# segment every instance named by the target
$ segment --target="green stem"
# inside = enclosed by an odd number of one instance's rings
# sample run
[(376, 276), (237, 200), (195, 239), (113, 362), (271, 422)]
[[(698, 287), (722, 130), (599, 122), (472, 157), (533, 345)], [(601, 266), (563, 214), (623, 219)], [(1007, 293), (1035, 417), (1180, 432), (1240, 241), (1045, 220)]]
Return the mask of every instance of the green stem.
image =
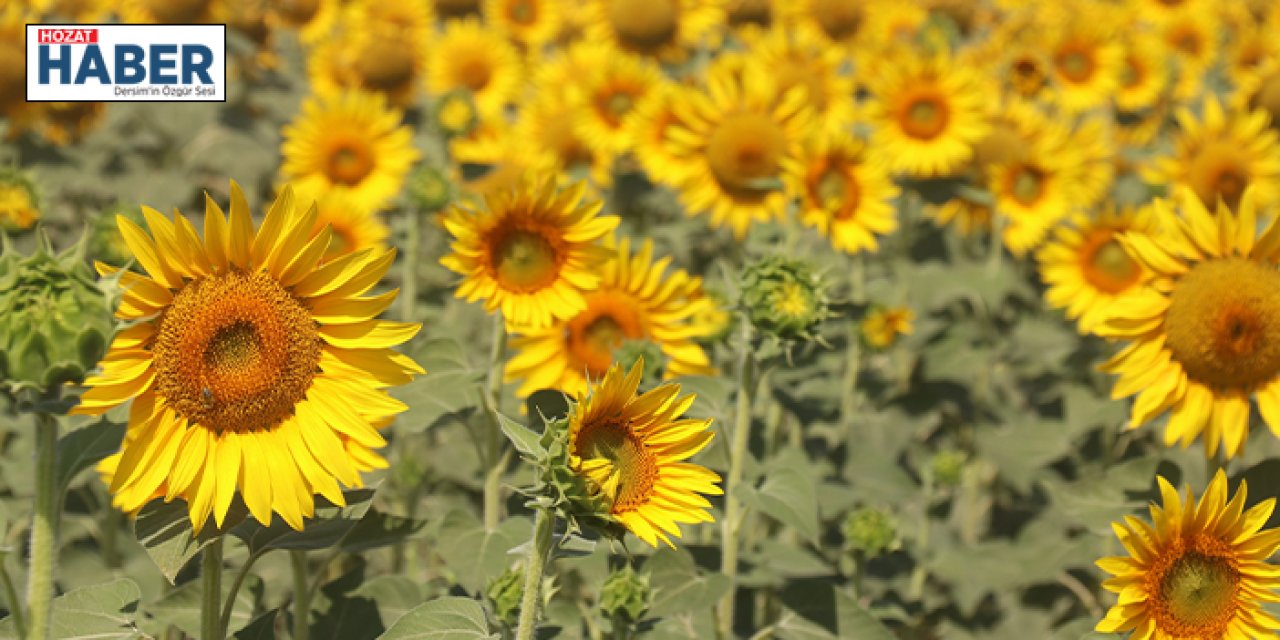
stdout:
[(34, 514), (31, 532), (31, 561), (27, 597), (28, 602), (31, 640), (44, 640), (49, 637), (53, 591), (53, 578), (60, 497), (57, 484), (56, 469), (58, 426), (55, 416), (40, 411), (36, 416), (36, 465)]
[(0, 585), (3, 589), (6, 604), (13, 622), (18, 638), (26, 637), (26, 622), (23, 606), (18, 597), (16, 588), (7, 567), (7, 554), (0, 551)]
[(749, 444), (752, 406), (752, 396), (755, 374), (755, 363), (751, 345), (752, 334), (750, 321), (744, 313), (741, 319), (742, 333), (739, 348), (737, 377), (738, 383), (734, 429), (731, 435), (729, 469), (725, 481), (725, 510), (722, 526), (722, 537), (721, 572), (729, 578), (730, 587), (727, 593), (722, 597), (717, 609), (717, 636), (723, 640), (732, 639), (739, 549), (739, 533), (745, 517), (743, 506), (734, 496), (735, 489), (742, 482), (743, 470)]
[(225, 640), (225, 628), (221, 623), (221, 583), (223, 552), (223, 540), (221, 534), (212, 540), (205, 548), (202, 555), (202, 578), (203, 601), (201, 612), (201, 639), (206, 640)]
[(855, 416), (859, 403), (857, 392), (861, 362), (861, 335), (859, 323), (851, 320), (848, 324), (848, 342), (846, 348), (846, 356), (841, 387), (841, 417), (846, 435), (853, 434)]
[(925, 473), (923, 477), (922, 496), (922, 502), (919, 515), (919, 530), (917, 542), (919, 548), (917, 552), (917, 563), (910, 578), (908, 592), (910, 600), (916, 601), (922, 599), (927, 574), (925, 563), (928, 559), (928, 550), (930, 543), (930, 525), (929, 510), (933, 494), (933, 479), (931, 473)]
[(229, 628), (239, 590), (243, 582), (249, 573), (250, 569), (261, 555), (255, 553), (249, 555), (240, 569), (235, 575), (222, 607), (219, 619), (220, 627), (225, 630)]
[(1002, 265), (1004, 247), (1003, 244), (1003, 232), (1007, 223), (1003, 215), (998, 212), (992, 212), (992, 223), (991, 240), (989, 248), (988, 263), (988, 269), (989, 273), (993, 274), (999, 271)]
[(502, 490), (501, 481), (509, 460), (509, 451), (504, 447), (505, 439), (502, 435), (498, 415), (501, 409), (501, 394), (503, 382), (503, 369), (507, 338), (504, 318), (499, 312), (493, 316), (493, 330), (488, 371), (485, 390), (485, 399), (492, 423), (486, 438), (488, 444), (485, 462), (488, 469), (485, 476), (483, 488), (483, 521), (487, 531), (493, 531), (498, 527), (502, 513)]
[(536, 512), (533, 528), (533, 538), (525, 565), (525, 575), (517, 628), (516, 640), (533, 640), (539, 617), (540, 596), (539, 592), (551, 547), (554, 522), (554, 518), (548, 509), (539, 507)]
[(420, 254), (422, 218), (421, 212), (415, 207), (409, 207), (408, 214), (405, 253), (402, 265), (402, 285), (400, 311), (402, 320), (408, 322), (413, 320), (417, 298), (419, 254)]
[(293, 584), (293, 640), (308, 640), (309, 630), (310, 594), (307, 559), (305, 550), (289, 550), (292, 568)]

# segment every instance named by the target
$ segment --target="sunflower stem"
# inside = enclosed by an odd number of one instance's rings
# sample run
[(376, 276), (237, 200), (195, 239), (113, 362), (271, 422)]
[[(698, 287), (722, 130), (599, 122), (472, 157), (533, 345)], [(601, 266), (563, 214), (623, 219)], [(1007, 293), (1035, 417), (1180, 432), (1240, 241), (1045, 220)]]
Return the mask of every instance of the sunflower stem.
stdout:
[(310, 590), (306, 550), (290, 550), (293, 582), (293, 640), (308, 640), (309, 634)]
[(486, 438), (488, 444), (486, 462), (488, 469), (485, 476), (483, 488), (483, 522), (487, 531), (493, 531), (498, 527), (502, 513), (502, 488), (501, 481), (510, 457), (501, 430), (499, 415), (501, 408), (501, 395), (503, 380), (503, 368), (507, 339), (504, 319), (501, 313), (495, 313), (493, 317), (493, 330), (485, 393), (487, 408), (492, 423)]
[(6, 604), (16, 632), (19, 638), (26, 637), (27, 633), (26, 626), (26, 621), (23, 604), (18, 597), (16, 588), (7, 567), (7, 554), (0, 551), (0, 585), (3, 589)]
[(735, 489), (742, 481), (744, 463), (750, 438), (751, 413), (755, 378), (755, 361), (751, 346), (752, 330), (750, 319), (744, 311), (741, 321), (742, 331), (739, 347), (737, 376), (738, 380), (735, 421), (730, 448), (729, 470), (725, 482), (725, 510), (722, 526), (722, 537), (721, 572), (729, 578), (730, 587), (717, 606), (717, 636), (723, 640), (733, 637), (733, 628), (739, 546), (739, 534), (745, 515), (742, 504), (734, 496)]
[(28, 637), (32, 640), (44, 640), (49, 637), (53, 590), (53, 578), (56, 550), (56, 538), (60, 501), (56, 472), (58, 426), (55, 416), (45, 412), (36, 412), (36, 455), (34, 512), (30, 538), (31, 560), (27, 596), (29, 610), (30, 632)]
[(202, 578), (203, 600), (201, 614), (201, 638), (205, 640), (225, 640), (225, 631), (221, 621), (221, 581), (223, 550), (223, 540), (221, 535), (214, 538), (204, 549), (202, 555)]
[(249, 573), (250, 569), (261, 555), (261, 554), (254, 553), (249, 555), (240, 569), (235, 575), (226, 596), (225, 602), (223, 602), (219, 620), (220, 627), (223, 629), (229, 628), (231, 617), (233, 614), (234, 606), (238, 596), (238, 592), (243, 582)]
[(554, 519), (550, 511), (543, 507), (537, 507), (533, 528), (533, 538), (525, 565), (525, 576), (519, 613), (516, 640), (533, 640), (539, 618), (540, 588), (551, 548)]
[(987, 267), (990, 274), (995, 274), (1001, 269), (1003, 257), (1003, 234), (1006, 223), (1004, 216), (994, 211), (992, 217), (992, 226)]
[(422, 214), (416, 207), (411, 206), (408, 211), (405, 253), (402, 265), (402, 285), (400, 310), (401, 319), (406, 322), (412, 322), (415, 311), (418, 283), (417, 279), (421, 240)]
[(861, 337), (859, 323), (851, 320), (848, 324), (848, 342), (846, 346), (846, 355), (841, 388), (841, 418), (847, 435), (852, 435), (854, 427), (854, 421), (859, 402), (857, 392), (861, 362)]

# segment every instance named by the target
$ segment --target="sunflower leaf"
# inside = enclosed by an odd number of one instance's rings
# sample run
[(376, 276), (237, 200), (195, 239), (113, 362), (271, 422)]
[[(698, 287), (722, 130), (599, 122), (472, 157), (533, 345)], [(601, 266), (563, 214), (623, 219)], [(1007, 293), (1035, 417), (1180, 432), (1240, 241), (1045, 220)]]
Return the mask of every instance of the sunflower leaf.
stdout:
[(476, 601), (461, 597), (445, 597), (430, 601), (415, 608), (401, 617), (381, 636), (381, 640), (429, 639), (434, 640), (468, 640), (498, 638), (499, 636), (490, 632), (484, 609)]
[(101, 420), (83, 428), (71, 432), (59, 439), (58, 445), (57, 468), (58, 485), (64, 492), (79, 473), (119, 450), (125, 431), (125, 424)]
[[(52, 622), (48, 637), (69, 640), (93, 639), (109, 640), (145, 638), (136, 625), (138, 600), (142, 597), (139, 587), (133, 580), (122, 578), (106, 583), (75, 589), (54, 599), (52, 603)], [(17, 637), (11, 616), (0, 622), (0, 637), (7, 638)]]
[(340, 507), (330, 504), (322, 498), (317, 500), (314, 517), (307, 520), (303, 531), (295, 531), (279, 518), (274, 518), (268, 527), (252, 519), (247, 519), (230, 532), (245, 542), (251, 553), (256, 554), (272, 549), (310, 550), (328, 548), (342, 541), (366, 515), (372, 504), (374, 487), (344, 492), (346, 506)]
[(214, 539), (248, 518), (248, 510), (237, 497), (232, 503), (224, 522), (224, 527), (220, 529), (209, 524), (196, 536), (190, 523), (188, 507), (185, 502), (175, 501), (166, 503), (159, 499), (151, 501), (141, 509), (134, 523), (135, 537), (167, 580), (173, 585), (179, 571), (207, 545)]
[(541, 435), (501, 414), (497, 414), (502, 431), (513, 444), (520, 453), (536, 461), (544, 459), (547, 455), (547, 451), (541, 442)]

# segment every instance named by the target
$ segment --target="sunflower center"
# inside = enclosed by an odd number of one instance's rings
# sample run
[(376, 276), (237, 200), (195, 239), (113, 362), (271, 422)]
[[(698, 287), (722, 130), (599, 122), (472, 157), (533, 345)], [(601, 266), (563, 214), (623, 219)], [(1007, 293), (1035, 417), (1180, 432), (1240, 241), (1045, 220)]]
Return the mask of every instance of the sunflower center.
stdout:
[(1080, 48), (1072, 47), (1058, 53), (1056, 60), (1056, 65), (1063, 76), (1070, 81), (1078, 83), (1088, 80), (1094, 73), (1095, 65), (1092, 55), (1086, 50)]
[(731, 4), (728, 15), (728, 24), (732, 27), (736, 27), (751, 24), (767, 27), (771, 24), (772, 14), (770, 0), (738, 0)]
[(1029, 57), (1022, 57), (1015, 61), (1011, 67), (1012, 83), (1016, 91), (1025, 98), (1033, 95), (1045, 86), (1046, 74), (1038, 61)]
[(627, 340), (646, 339), (647, 332), (635, 302), (629, 296), (613, 291), (590, 293), (587, 298), (587, 309), (569, 322), (566, 330), (568, 346), (575, 369), (584, 370), (593, 377), (603, 376), (613, 362), (615, 350)]
[(772, 185), (764, 184), (777, 176), (786, 146), (786, 140), (778, 125), (766, 115), (755, 113), (740, 113), (726, 117), (710, 136), (706, 152), (708, 165), (716, 180), (726, 189), (749, 192), (761, 192), (771, 189)]
[(275, 11), (288, 23), (295, 26), (305, 25), (315, 16), (319, 8), (319, 0), (277, 0), (274, 4)]
[(1169, 36), (1168, 41), (1175, 49), (1188, 55), (1193, 58), (1198, 58), (1202, 52), (1204, 44), (1200, 34), (1195, 27), (1188, 25), (1180, 25)]
[(1238, 207), (1239, 202), (1248, 183), (1248, 177), (1235, 166), (1228, 166), (1221, 169), (1213, 181), (1215, 192), (1220, 196), (1227, 206), (1234, 210)]
[(1237, 206), (1245, 188), (1249, 183), (1249, 172), (1242, 162), (1241, 149), (1226, 142), (1213, 142), (1203, 146), (1190, 158), (1187, 180), (1203, 203), (1210, 208), (1216, 207), (1219, 197), (1233, 210)]
[(859, 205), (860, 195), (856, 181), (850, 178), (840, 167), (830, 166), (823, 171), (817, 181), (812, 187), (811, 197), (838, 220), (846, 220), (852, 217)]
[(1045, 189), (1046, 174), (1038, 168), (1024, 165), (1017, 168), (1009, 178), (1008, 193), (1017, 202), (1025, 206), (1033, 205), (1043, 196)]
[(1194, 550), (1187, 550), (1167, 569), (1159, 583), (1159, 597), (1165, 611), (1173, 620), (1165, 620), (1162, 630), (1180, 637), (1212, 637), (1205, 632), (1221, 628), (1235, 613), (1235, 603), (1241, 575), (1222, 557), (1206, 555)]
[(507, 16), (509, 20), (521, 25), (529, 25), (535, 23), (537, 18), (537, 10), (536, 3), (531, 0), (514, 0), (507, 5)]
[(1121, 86), (1125, 88), (1132, 88), (1137, 86), (1143, 82), (1147, 76), (1147, 68), (1144, 60), (1139, 56), (1131, 54), (1126, 57), (1125, 65), (1121, 68)]
[(974, 162), (980, 167), (985, 167), (1008, 164), (1020, 161), (1025, 154), (1025, 141), (1013, 126), (1006, 122), (999, 121), (994, 124), (989, 133), (974, 146)]
[(378, 91), (392, 91), (403, 88), (412, 81), (414, 74), (412, 51), (403, 42), (396, 39), (374, 38), (363, 49), (355, 65), (356, 70), (366, 87)]
[(364, 144), (352, 142), (344, 142), (334, 147), (329, 154), (326, 172), (331, 181), (336, 183), (351, 186), (359, 183), (370, 174), (374, 166), (372, 155)]
[(622, 119), (631, 111), (635, 104), (634, 96), (627, 91), (623, 90), (615, 90), (608, 93), (603, 102), (603, 111), (606, 118), (612, 125), (617, 126), (621, 123)]
[(1128, 288), (1138, 281), (1141, 275), (1140, 267), (1114, 238), (1114, 234), (1109, 230), (1091, 242), (1092, 248), (1086, 245), (1086, 258), (1083, 271), (1085, 279), (1096, 288), (1108, 293), (1117, 293)]
[(455, 75), (458, 83), (474, 92), (481, 92), (489, 83), (493, 73), (493, 69), (488, 60), (480, 55), (472, 55), (456, 62)]
[(607, 9), (607, 17), (620, 42), (628, 47), (644, 51), (655, 50), (671, 42), (677, 33), (679, 21), (679, 8), (676, 0), (610, 0)]
[(1168, 345), (1175, 358), (1193, 379), (1216, 388), (1248, 388), (1272, 378), (1280, 371), (1280, 271), (1243, 258), (1232, 257), (1203, 262), (1195, 266), (1178, 281), (1171, 295), (1171, 303), (1165, 318)]
[(295, 405), (303, 399), (317, 370), (322, 346), (314, 321), (305, 307), (266, 272), (248, 274), (237, 271), (192, 282), (176, 294), (174, 301), (161, 318), (154, 350), (157, 392), (181, 417), (216, 431), (254, 431), (268, 429), (291, 414)]
[(209, 0), (149, 0), (146, 4), (148, 10), (155, 18), (158, 23), (174, 23), (193, 22), (199, 20), (205, 13), (209, 4)]
[(520, 291), (531, 291), (543, 288), (557, 277), (559, 262), (559, 253), (545, 235), (536, 231), (515, 229), (506, 233), (496, 242), (492, 265), (498, 279), (504, 287)]
[(790, 281), (783, 283), (775, 290), (772, 301), (774, 311), (781, 315), (797, 318), (809, 315), (813, 306), (809, 290), (798, 282)]
[(447, 18), (454, 18), (480, 13), (480, 0), (435, 0), (435, 11), (442, 17)]
[(21, 39), (16, 44), (11, 42), (0, 42), (0, 97), (0, 105), (13, 104), (24, 102), (25, 72), (26, 72), (25, 53), (21, 46)]
[(899, 116), (899, 122), (904, 132), (910, 137), (922, 140), (928, 140), (934, 138), (944, 131), (949, 119), (949, 113), (947, 107), (938, 96), (928, 95), (915, 98), (906, 102)]
[(611, 512), (615, 514), (625, 513), (647, 503), (653, 492), (658, 476), (657, 460), (638, 435), (633, 432), (628, 424), (606, 423), (584, 425), (576, 440), (576, 454), (585, 460), (603, 460), (609, 463), (595, 473), (587, 473), (599, 492), (607, 496), (612, 501)]
[(863, 18), (862, 9), (860, 3), (847, 0), (812, 0), (812, 16), (824, 32), (834, 40), (842, 40), (855, 34), (861, 25)]

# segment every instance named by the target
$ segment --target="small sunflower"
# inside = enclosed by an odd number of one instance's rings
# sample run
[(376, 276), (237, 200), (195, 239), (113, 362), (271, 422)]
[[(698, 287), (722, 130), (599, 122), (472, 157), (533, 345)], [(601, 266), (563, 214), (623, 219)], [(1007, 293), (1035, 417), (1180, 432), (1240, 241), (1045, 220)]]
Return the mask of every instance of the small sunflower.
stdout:
[(879, 66), (880, 73), (869, 81), (869, 89), (874, 97), (870, 117), (877, 126), (872, 135), (872, 145), (882, 149), (892, 171), (918, 177), (934, 177), (952, 172), (972, 156), (972, 145), (984, 136), (988, 128), (984, 116), (982, 83), (976, 74), (966, 66), (954, 63), (946, 56), (904, 52), (899, 56)]
[[(1059, 27), (1050, 31), (1047, 48), (1051, 62), (1051, 75), (1056, 91), (1056, 103), (1069, 113), (1077, 113), (1107, 104), (1119, 86), (1124, 68), (1124, 51), (1118, 43), (1106, 10), (1091, 4), (1084, 4), (1088, 8), (1079, 15), (1064, 20)], [(1055, 7), (1054, 11), (1067, 11), (1066, 7)], [(1077, 5), (1072, 5), (1073, 12)]]
[[(379, 321), (375, 317), (393, 301), (395, 293), (365, 297), (390, 266), (395, 252), (359, 252), (320, 266), (331, 234), (310, 235), (315, 214), (295, 209), (291, 188), (285, 187), (256, 231), (243, 192), (232, 182), (230, 219), (207, 197), (203, 240), (179, 213), (171, 220), (149, 208), (142, 208), (151, 233), (119, 216), (120, 233), (147, 275), (122, 272), (123, 298), (116, 315), (129, 326), (116, 335), (99, 374), (88, 379), (74, 414), (97, 415), (132, 400), (124, 449), (102, 463), (117, 507), (133, 513), (153, 499), (185, 499), (194, 529), (198, 532), (211, 520), (221, 528), (234, 495), (239, 492), (253, 517), (267, 526), (276, 512), (293, 529), (302, 529), (318, 493), (339, 506), (345, 502), (339, 485), (361, 487), (360, 472), (387, 466), (375, 450), (387, 444), (377, 428), (407, 408), (384, 391), (424, 372), (416, 363), (390, 349), (416, 335), (420, 325)], [(106, 276), (117, 269), (98, 263), (98, 271)]]
[(1280, 435), (1280, 269), (1280, 226), (1273, 218), (1258, 235), (1257, 206), (1252, 189), (1246, 191), (1236, 212), (1221, 204), (1215, 213), (1210, 213), (1196, 196), (1183, 188), (1174, 195), (1183, 215), (1175, 217), (1164, 200), (1155, 201), (1157, 225), (1164, 231), (1158, 242), (1145, 235), (1129, 233), (1119, 237), (1131, 257), (1154, 275), (1151, 284), (1115, 307), (1095, 330), (1099, 335), (1131, 342), (1101, 367), (1105, 371), (1120, 375), (1112, 392), (1114, 399), (1137, 394), (1129, 424), (1133, 429), (1170, 409), (1164, 440), (1168, 446), (1178, 441), (1185, 447), (1203, 433), (1206, 453), (1211, 456), (1221, 447), (1229, 458), (1239, 455), (1248, 436), (1251, 398), (1255, 399), (1262, 418), (1273, 431)]
[(638, 361), (624, 377), (621, 365), (611, 366), (601, 381), (588, 392), (580, 392), (569, 417), (570, 466), (607, 505), (610, 513), (619, 523), (643, 541), (656, 547), (659, 540), (674, 548), (671, 537), (681, 538), (679, 523), (713, 522), (705, 495), (721, 495), (718, 474), (686, 460), (706, 446), (715, 436), (709, 429), (711, 419), (693, 419), (680, 417), (692, 404), (694, 395), (679, 397), (680, 385), (667, 383), (642, 394), (636, 394), (645, 367)]
[(654, 57), (667, 62), (676, 62), (684, 59), (690, 49), (709, 37), (710, 33), (724, 23), (726, 15), (722, 0), (589, 0), (583, 10), (588, 39), (609, 44), (640, 55)]
[(1139, 292), (1150, 277), (1150, 272), (1128, 254), (1118, 238), (1124, 233), (1154, 234), (1156, 230), (1153, 217), (1149, 209), (1123, 209), (1118, 211), (1113, 208), (1091, 217), (1079, 212), (1072, 217), (1072, 225), (1059, 227), (1052, 241), (1046, 244), (1037, 254), (1041, 276), (1047, 287), (1045, 298), (1050, 307), (1065, 309), (1066, 318), (1076, 321), (1080, 334), (1088, 333), (1130, 295)]
[(426, 6), (419, 3), (385, 3), (365, 2), (346, 5), (340, 17), (341, 28), (318, 41), (308, 57), (308, 74), (316, 96), (334, 97), (352, 89), (383, 94), (394, 107), (405, 108), (417, 102), (424, 83), (433, 30), (432, 16)]
[(219, 10), (219, 0), (185, 0), (178, 2), (171, 0), (120, 0), (118, 7), (120, 22), (127, 24), (182, 24), (186, 23), (199, 24), (213, 23)]
[(995, 212), (1009, 220), (1003, 231), (1003, 243), (1016, 256), (1022, 256), (1040, 244), (1051, 229), (1072, 213), (1076, 205), (1075, 195), (1078, 191), (1079, 168), (1082, 164), (1078, 155), (1071, 150), (1066, 130), (1055, 127), (1028, 141), (1031, 145), (1018, 161), (995, 166), (990, 169), (987, 187), (995, 199)]
[(797, 0), (784, 3), (785, 20), (793, 24), (810, 38), (816, 39), (828, 47), (842, 48), (846, 51), (856, 50), (865, 39), (872, 17), (885, 3), (878, 0), (871, 1), (851, 2), (844, 0)]
[(854, 99), (855, 90), (853, 78), (846, 74), (847, 58), (836, 49), (824, 46), (822, 42), (799, 31), (780, 27), (761, 37), (752, 39), (749, 46), (750, 61), (759, 64), (775, 77), (779, 91), (785, 92), (794, 87), (803, 87), (815, 119), (815, 126), (821, 131), (830, 135), (838, 135), (847, 132), (854, 122), (857, 112)]
[(1190, 187), (1207, 207), (1214, 207), (1220, 198), (1231, 208), (1237, 207), (1246, 187), (1253, 186), (1260, 206), (1268, 207), (1280, 200), (1280, 141), (1275, 130), (1269, 128), (1269, 119), (1265, 111), (1224, 110), (1216, 97), (1210, 96), (1205, 101), (1201, 118), (1197, 119), (1189, 109), (1182, 108), (1175, 114), (1181, 130), (1175, 140), (1175, 149), (1172, 156), (1159, 158), (1145, 172), (1145, 178), (1156, 184), (1184, 185)]
[(0, 115), (10, 120), (10, 137), (14, 137), (16, 130), (14, 124), (25, 119), (27, 114), (39, 104), (26, 102), (26, 68), (25, 32), (24, 25), (28, 22), (39, 22), (35, 15), (28, 15), (17, 5), (11, 5), (0, 10)]
[(307, 45), (314, 45), (330, 34), (338, 20), (342, 0), (274, 0), (270, 5), (268, 16), (269, 23), (275, 28), (296, 30), (300, 41)]
[(569, 7), (560, 0), (485, 0), (483, 13), (488, 21), (499, 31), (505, 34), (511, 39), (534, 51), (554, 40), (560, 35), (564, 24), (564, 13)]
[(864, 145), (849, 135), (837, 137), (820, 136), (808, 145), (800, 160), (804, 170), (800, 192), (800, 219), (807, 226), (815, 228), (830, 239), (835, 248), (853, 254), (863, 251), (874, 252), (878, 251), (878, 236), (890, 234), (899, 227), (893, 202), (901, 193), (884, 167), (871, 159)]
[(613, 155), (605, 151), (601, 143), (590, 140), (577, 118), (565, 117), (575, 109), (573, 95), (556, 91), (540, 91), (521, 107), (515, 126), (513, 142), (529, 147), (529, 152), (540, 171), (557, 174), (562, 184), (589, 179), (593, 187), (609, 187), (613, 182), (612, 167)]
[(507, 105), (514, 101), (520, 88), (523, 75), (522, 63), (515, 47), (499, 33), (483, 26), (477, 20), (467, 19), (448, 22), (444, 30), (431, 47), (428, 71), (428, 90), (437, 96), (463, 87), (470, 91), (479, 112), (485, 117), (499, 117)]
[(1176, 60), (1178, 71), (1173, 90), (1175, 98), (1188, 102), (1204, 92), (1205, 75), (1215, 65), (1220, 54), (1219, 36), (1222, 32), (1222, 20), (1213, 5), (1201, 5), (1175, 14), (1161, 24), (1159, 33), (1169, 52)]
[(41, 104), (33, 111), (39, 119), (36, 126), (41, 136), (51, 144), (62, 146), (78, 142), (99, 125), (105, 116), (105, 103), (97, 102), (51, 102)]
[(1172, 63), (1164, 43), (1154, 36), (1144, 33), (1126, 41), (1123, 56), (1123, 63), (1118, 86), (1113, 98), (1116, 107), (1123, 111), (1133, 112), (1151, 108), (1156, 105), (1168, 90), (1173, 73)]
[(344, 255), (368, 250), (379, 253), (385, 251), (389, 230), (386, 225), (375, 212), (363, 206), (345, 190), (333, 190), (326, 193), (316, 201), (317, 215), (312, 230), (312, 237), (319, 236), (327, 227), (331, 233), (331, 240), (323, 258), (325, 262)]
[(627, 151), (631, 139), (627, 132), (629, 121), (635, 117), (636, 107), (662, 80), (661, 71), (652, 61), (623, 52), (614, 52), (599, 62), (596, 69), (579, 83), (580, 92), (575, 101), (580, 103), (577, 120), (578, 131), (583, 139), (599, 153), (612, 157)]
[(501, 310), (510, 328), (534, 330), (548, 327), (555, 319), (568, 320), (587, 307), (583, 292), (597, 288), (602, 278), (599, 270), (614, 252), (597, 243), (619, 224), (617, 216), (599, 216), (601, 202), (580, 203), (586, 186), (580, 182), (569, 189), (557, 191), (554, 177), (540, 183), (523, 183), (520, 188), (486, 195), (484, 208), (476, 210), (453, 206), (446, 210), (444, 225), (453, 236), (452, 253), (441, 259), (441, 264), (464, 277), (455, 294), (470, 301), (484, 299), (487, 312)]
[(883, 350), (891, 346), (900, 335), (911, 335), (914, 330), (913, 323), (915, 319), (915, 313), (908, 307), (878, 307), (869, 312), (860, 324), (859, 330), (863, 340), (870, 347)]
[(714, 329), (695, 322), (696, 316), (713, 303), (701, 293), (701, 279), (677, 269), (663, 277), (672, 258), (655, 259), (652, 241), (645, 241), (636, 255), (632, 256), (630, 239), (622, 239), (616, 246), (616, 255), (602, 267), (599, 287), (583, 295), (587, 306), (569, 319), (541, 330), (524, 332), (523, 336), (512, 339), (512, 347), (521, 350), (506, 366), (507, 381), (524, 380), (518, 395), (526, 396), (539, 389), (554, 388), (572, 395), (587, 389), (589, 379), (600, 379), (615, 360), (615, 351), (627, 341), (642, 341), (654, 344), (666, 359), (661, 365), (665, 377), (688, 375), (707, 375), (714, 372), (707, 355), (695, 340)]
[(0, 231), (24, 231), (32, 228), (41, 217), (40, 202), (34, 183), (20, 172), (8, 169), (0, 169)]
[[(1232, 105), (1238, 109), (1253, 110), (1260, 110), (1268, 114), (1272, 123), (1280, 122), (1280, 56), (1260, 64), (1253, 72), (1237, 77), (1235, 90), (1232, 96)], [(1280, 24), (1280, 17), (1275, 21)]]
[(300, 115), (283, 129), (283, 162), (281, 173), (304, 197), (315, 198), (332, 189), (345, 189), (364, 206), (374, 210), (380, 208), (399, 191), (408, 172), (420, 156), (413, 146), (411, 129), (401, 124), (401, 112), (387, 106), (380, 94), (351, 91), (330, 97), (310, 98), (303, 103)]
[(676, 96), (679, 89), (669, 82), (662, 82), (656, 86), (634, 107), (633, 114), (627, 123), (625, 129), (628, 139), (627, 145), (640, 166), (652, 181), (676, 184), (695, 161), (678, 156), (667, 135), (676, 127), (683, 125), (676, 111)]
[(1263, 528), (1274, 511), (1275, 499), (1270, 497), (1246, 509), (1247, 483), (1243, 480), (1229, 500), (1226, 474), (1219, 469), (1198, 502), (1186, 486), (1184, 499), (1163, 476), (1157, 476), (1162, 505), (1150, 505), (1152, 524), (1130, 515), (1111, 526), (1129, 555), (1101, 558), (1096, 566), (1113, 575), (1102, 583), (1105, 589), (1118, 594), (1118, 601), (1095, 627), (1102, 633), (1133, 632), (1131, 637), (1164, 640), (1187, 638), (1245, 639), (1277, 636), (1280, 621), (1262, 605), (1279, 600), (1280, 573), (1268, 560), (1280, 547), (1280, 530)]

